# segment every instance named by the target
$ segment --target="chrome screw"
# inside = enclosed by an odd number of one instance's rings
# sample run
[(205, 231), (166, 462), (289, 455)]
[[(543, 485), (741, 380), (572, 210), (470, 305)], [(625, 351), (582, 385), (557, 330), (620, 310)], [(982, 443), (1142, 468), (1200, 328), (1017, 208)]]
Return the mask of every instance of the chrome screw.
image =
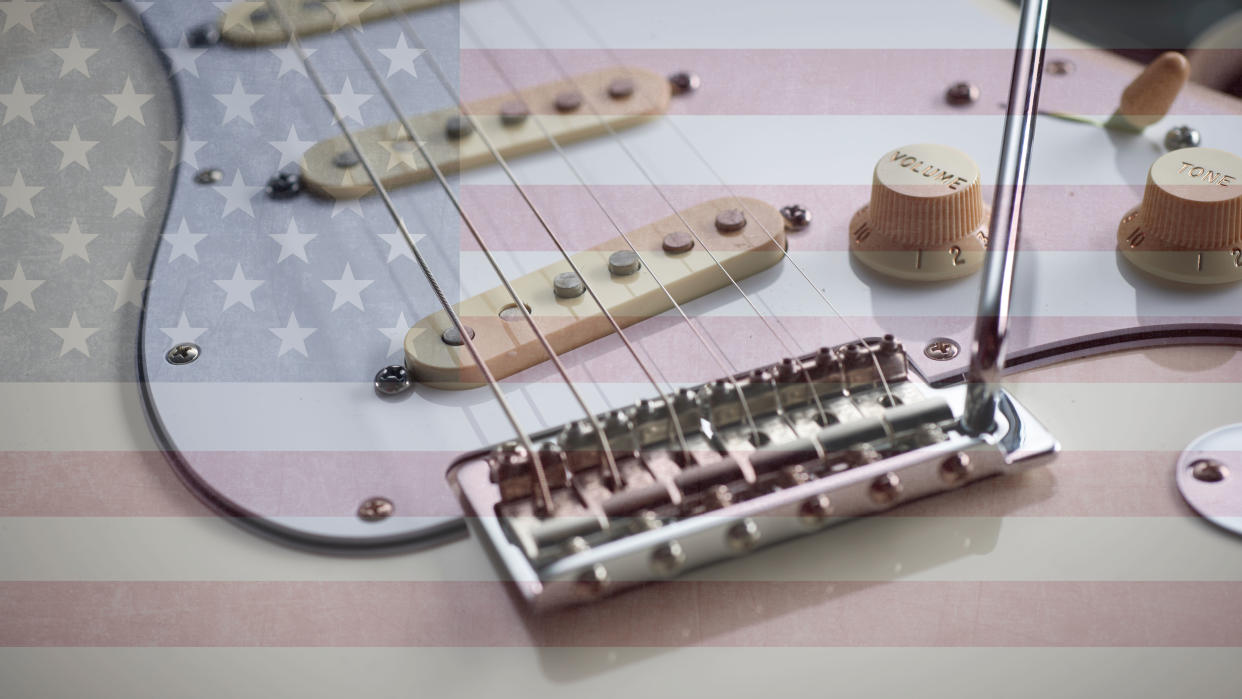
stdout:
[(610, 582), (606, 568), (599, 564), (594, 564), (579, 575), (577, 588), (582, 597), (593, 598), (602, 595)]
[(1213, 459), (1200, 459), (1189, 464), (1194, 478), (1200, 481), (1212, 483), (1219, 482), (1223, 480), (1229, 476), (1229, 470), (1224, 464), (1217, 460)]
[(934, 338), (925, 346), (924, 351), (925, 356), (935, 361), (948, 361), (959, 355), (960, 347), (958, 343), (952, 339), (941, 337)]
[(222, 171), (216, 168), (206, 168), (197, 172), (194, 177), (195, 182), (202, 184), (214, 184), (222, 181), (223, 175)]
[(651, 555), (650, 566), (656, 574), (664, 576), (673, 574), (684, 565), (686, 558), (685, 551), (677, 541), (670, 541), (657, 548)]
[(379, 522), (391, 516), (394, 511), (394, 504), (389, 500), (382, 497), (374, 497), (366, 500), (360, 505), (357, 513), (359, 518), (366, 522)]
[(950, 86), (946, 91), (945, 97), (947, 102), (951, 105), (956, 106), (963, 106), (972, 104), (978, 100), (980, 95), (980, 90), (976, 85), (966, 82), (960, 82)]
[(887, 473), (873, 480), (870, 489), (870, 495), (873, 501), (880, 505), (887, 505), (893, 503), (900, 495), (902, 488), (899, 478), (895, 474)]
[(1164, 145), (1167, 150), (1171, 151), (1199, 146), (1201, 142), (1201, 137), (1199, 131), (1187, 125), (1182, 125), (1170, 129), (1166, 134), (1164, 140)]
[(832, 512), (832, 505), (827, 495), (821, 494), (803, 503), (799, 509), (799, 518), (806, 526), (817, 526), (822, 525)]
[(681, 94), (695, 91), (700, 87), (701, 83), (700, 77), (695, 73), (688, 71), (679, 71), (669, 76), (669, 81), (672, 86), (674, 93)]
[(265, 189), (267, 195), (273, 199), (286, 199), (295, 196), (301, 192), (302, 185), (300, 174), (293, 172), (279, 172), (268, 180)]
[(755, 521), (748, 517), (732, 527), (727, 533), (727, 541), (730, 548), (736, 552), (745, 552), (755, 547), (761, 537), (761, 533)]
[(199, 347), (193, 343), (180, 343), (171, 348), (166, 355), (166, 359), (170, 364), (177, 365), (185, 365), (194, 362), (199, 356), (201, 352)]
[(799, 231), (804, 229), (811, 223), (812, 217), (809, 211), (799, 204), (793, 204), (783, 207), (780, 211), (785, 220), (786, 230), (795, 231)]
[(957, 452), (944, 460), (939, 467), (939, 473), (941, 480), (950, 485), (957, 485), (962, 483), (970, 476), (972, 469), (970, 456), (962, 452)]
[(410, 389), (412, 382), (408, 369), (402, 365), (390, 365), (378, 371), (374, 380), (375, 390), (382, 395), (395, 395)]
[(1075, 68), (1075, 63), (1066, 59), (1055, 59), (1048, 62), (1045, 69), (1048, 74), (1053, 75), (1062, 76), (1071, 74)]

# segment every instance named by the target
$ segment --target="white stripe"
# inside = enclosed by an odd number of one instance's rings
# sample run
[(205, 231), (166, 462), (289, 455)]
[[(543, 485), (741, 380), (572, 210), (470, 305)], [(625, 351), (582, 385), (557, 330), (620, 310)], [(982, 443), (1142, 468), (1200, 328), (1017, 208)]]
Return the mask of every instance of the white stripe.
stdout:
[[(929, 699), (1046, 699), (1050, 697), (1236, 697), (1240, 648), (898, 648), (600, 647), (596, 648), (464, 647), (460, 648), (6, 648), (0, 651), (0, 676), (12, 697), (94, 697), (98, 699), (221, 699), (319, 698), (412, 696), (451, 699), (558, 699), (633, 697), (638, 686), (659, 697), (876, 696)], [(824, 629), (825, 643), (832, 643), (832, 629)]]
[[(686, 577), (699, 580), (829, 581), (1242, 581), (1242, 563), (1236, 539), (1193, 517), (1014, 517), (877, 517), (846, 524), (730, 562), (701, 569)], [(413, 554), (365, 559), (311, 555), (262, 540), (219, 518), (14, 518), (0, 518), (0, 580), (11, 581), (486, 581), (499, 579), (478, 541), (466, 539)]]
[[(468, 409), (475, 424), (463, 419), (461, 410), (417, 395), (358, 418), (351, 430), (340, 415), (377, 403), (369, 387), (346, 383), (272, 383), (160, 384), (170, 400), (197, 408), (201, 417), (178, 432), (179, 447), (188, 450), (292, 451), (305, 450), (363, 451), (397, 449), (466, 451), (506, 437), (503, 420), (489, 400)], [(1066, 451), (1178, 451), (1203, 432), (1238, 419), (1242, 412), (1242, 392), (1235, 383), (1054, 383), (1020, 382), (1012, 385), (1013, 392), (1061, 441)], [(6, 400), (0, 403), (0, 451), (128, 451), (153, 449), (134, 383), (13, 383), (0, 385)], [(548, 421), (577, 416), (576, 408), (566, 400), (563, 385), (543, 383), (505, 386), (518, 398), (516, 407), (535, 425), (534, 404)], [(595, 384), (586, 396), (597, 402), (602, 391), (615, 406), (649, 394), (649, 383)]]

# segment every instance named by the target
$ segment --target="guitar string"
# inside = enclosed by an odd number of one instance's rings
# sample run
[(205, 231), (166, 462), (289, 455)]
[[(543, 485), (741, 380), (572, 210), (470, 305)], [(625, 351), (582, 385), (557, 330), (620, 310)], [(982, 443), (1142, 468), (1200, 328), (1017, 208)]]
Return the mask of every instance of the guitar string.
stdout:
[[(650, 383), (665, 402), (677, 440), (687, 458), (689, 457), (689, 448), (679, 421), (676, 416), (671, 383), (660, 373), (670, 390), (663, 389), (650, 369), (640, 356), (636, 348), (568, 252), (546, 218), (526, 190), (476, 118), (467, 108), (459, 93), (453, 90), (450, 82), (437, 61), (403, 13), (395, 12), (403, 34), (413, 41), (416, 47), (424, 51), (428, 63), (439, 81), (455, 102), (461, 115), (465, 117), (536, 218), (583, 286)], [(393, 111), (400, 113), (400, 108), (388, 87), (376, 72), (372, 72), (372, 78), (379, 86)], [(389, 0), (381, 0), (389, 9), (396, 10)]]
[[(828, 298), (825, 292), (813, 282), (803, 267), (790, 255), (786, 246), (780, 245), (772, 233), (763, 222), (753, 215), (747, 205), (677, 123), (666, 115), (663, 121), (671, 127), (680, 139), (750, 218), (755, 219), (761, 229), (781, 249), (783, 258), (795, 268), (803, 279), (815, 292), (837, 319), (839, 319), (848, 332), (856, 338), (868, 352), (886, 395), (891, 403), (896, 402), (878, 359), (870, 350), (870, 346), (862, 336)], [(628, 70), (617, 54), (576, 6), (566, 0), (559, 0), (566, 11), (605, 52), (616, 65), (624, 70)], [(515, 12), (509, 0), (502, 0), (510, 9), (510, 13)], [(522, 20), (529, 33), (531, 29), (528, 23)]]
[(317, 71), (302, 48), (294, 26), (277, 0), (265, 0), (288, 36), (288, 44), (295, 51), (332, 115), (334, 121), (359, 158), (368, 176), (376, 188), (389, 214), (401, 232), (438, 301), (452, 321), (465, 345), (485, 378), (498, 403), (533, 462), (535, 476), (535, 508), (541, 514), (548, 513), (553, 504), (546, 474), (540, 456), (490, 369), (483, 360), (467, 329), (449, 302), (439, 283), (384, 186), (363, 153)]
[[(739, 400), (744, 419), (751, 432), (755, 445), (761, 442), (758, 428), (746, 397), (734, 375), (739, 372), (714, 339), (709, 343), (707, 332), (696, 327), (684, 309), (649, 265), (645, 261), (641, 253), (565, 151), (560, 143), (550, 132), (539, 115), (532, 113), (531, 118), (596, 205), (634, 254), (639, 257), (644, 269), (649, 273), (677, 312), (717, 366)], [(493, 69), (512, 93), (518, 93), (518, 88), (496, 61), (490, 50), (485, 50), (483, 54)], [(483, 46), (479, 36), (464, 17), (459, 17), (461, 25), (476, 44)]]
[[(687, 228), (689, 233), (714, 262), (743, 300), (760, 320), (788, 356), (796, 357), (800, 352), (788, 343), (777, 331), (769, 317), (763, 314), (735, 278), (706, 245), (692, 224), (684, 218), (668, 196), (608, 121), (588, 102), (583, 102), (639, 171), (657, 194)], [(576, 84), (573, 77), (555, 54), (547, 46), (526, 19), (519, 13), (510, 0), (499, 0), (540, 50), (547, 55), (563, 78)], [(805, 365), (799, 361), (799, 370), (810, 391), (822, 420), (827, 424), (829, 419), (820, 399), (814, 381)], [(783, 246), (768, 232), (768, 237), (777, 249), (784, 250)], [(864, 342), (864, 347), (870, 347)]]
[[(464, 223), (526, 323), (531, 329), (556, 369), (563, 379), (566, 387), (582, 409), (601, 447), (606, 467), (606, 481), (612, 488), (620, 488), (624, 483), (603, 426), (570, 376), (567, 369), (545, 335), (535, 322), (527, 305), (517, 292), (501, 269), (490, 249), (436, 162), (429, 153), (409, 120), (399, 108), (383, 80), (377, 80), (377, 86), (390, 98), (397, 117), (410, 139), (427, 163), (436, 179)], [(375, 79), (378, 75), (378, 70), (359, 42), (355, 32), (349, 30), (344, 34), (352, 49)], [(351, 26), (357, 23), (348, 20), (341, 22), (342, 14), (337, 8), (324, 4), (333, 13), (338, 24)], [(359, 160), (364, 158), (353, 141)]]

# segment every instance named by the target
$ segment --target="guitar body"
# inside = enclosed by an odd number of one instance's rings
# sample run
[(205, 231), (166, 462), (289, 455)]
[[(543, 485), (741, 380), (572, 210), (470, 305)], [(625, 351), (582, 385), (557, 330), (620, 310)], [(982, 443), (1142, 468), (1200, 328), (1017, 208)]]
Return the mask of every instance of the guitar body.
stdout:
[[(381, 198), (270, 197), (264, 184), (297, 165), (300, 152), (341, 132), (298, 56), (285, 46), (186, 46), (184, 36), (220, 17), (212, 2), (134, 3), (149, 42), (168, 58), (172, 88), (143, 113), (178, 144), (169, 164), (166, 207), (146, 206), (145, 248), (134, 253), (134, 271), (149, 278), (135, 343), (137, 377), (120, 368), (89, 390), (94, 412), (43, 424), (73, 396), (73, 384), (7, 384), (31, 409), (5, 408), (8, 453), (104, 453), (110, 477), (100, 482), (88, 511), (20, 495), (41, 477), (10, 455), (10, 513), (20, 558), (79, 559), (76, 565), (42, 562), (6, 577), (9, 646), (155, 646), (133, 655), (69, 651), (0, 654), (31, 686), (73, 687), (60, 676), (83, 657), (118, 668), (117, 695), (152, 690), (136, 679), (171, 659), (176, 646), (280, 646), (179, 664), (195, 691), (216, 686), (215, 670), (254, 674), (255, 684), (229, 695), (269, 692), (297, 672), (313, 696), (367, 684), (437, 696), (476, 696), (504, 684), (525, 694), (614, 694), (643, 682), (666, 692), (751, 695), (777, 687), (994, 697), (993, 674), (1017, 694), (1069, 694), (1097, 685), (1139, 695), (1172, 677), (1203, 695), (1224, 695), (1242, 635), (1242, 551), (1236, 537), (1194, 515), (1175, 484), (1183, 449), (1205, 433), (1242, 420), (1242, 283), (1201, 286), (1166, 283), (1132, 266), (1117, 249), (1118, 222), (1138, 204), (1168, 128), (1190, 122), (1212, 148), (1242, 154), (1242, 101), (1190, 83), (1167, 117), (1138, 135), (1042, 116), (1037, 129), (1013, 295), (1008, 389), (1062, 445), (1049, 467), (993, 479), (584, 607), (537, 617), (524, 612), (473, 533), (445, 471), (460, 454), (515, 438), (513, 429), (488, 389), (450, 390), (419, 385), (393, 398), (376, 394), (375, 372), (404, 360), (405, 330), (441, 309)], [(914, 372), (935, 386), (960, 383), (969, 359), (980, 276), (930, 283), (892, 280), (850, 254), (851, 221), (868, 200), (877, 157), (908, 144), (951, 144), (977, 161), (990, 202), (1007, 96), (1016, 8), (1000, 2), (898, 3), (899, 9), (792, 2), (773, 8), (701, 2), (584, 4), (583, 15), (618, 50), (609, 52), (558, 2), (522, 4), (537, 41), (508, 19), (504, 2), (433, 6), (408, 17), (429, 48), (412, 52), (397, 19), (367, 22), (360, 36), (406, 115), (453, 108), (455, 99), (425, 66), (434, 58), (466, 102), (507, 91), (464, 24), (472, 26), (520, 88), (562, 78), (538, 43), (547, 42), (573, 74), (625, 65), (662, 75), (693, 69), (703, 86), (671, 100), (667, 116), (609, 135), (511, 159), (514, 174), (571, 250), (585, 250), (629, 231), (715, 198), (739, 196), (811, 210), (811, 226), (786, 232), (788, 259), (737, 283), (781, 335), (779, 340), (733, 287), (684, 304), (736, 371), (886, 333), (905, 345)], [(498, 280), (440, 184), (430, 180), (392, 190), (392, 199), (452, 303), (494, 288)], [(561, 258), (501, 169), (488, 165), (448, 176), (448, 184), (509, 277), (522, 277)], [(1041, 109), (1105, 119), (1140, 66), (1054, 33), (1048, 56), (1073, 68), (1044, 78)], [(598, 412), (652, 397), (652, 388), (619, 340), (611, 335), (563, 354), (568, 374)], [(396, 118), (340, 31), (303, 40), (353, 130)], [(683, 386), (721, 378), (680, 316), (670, 310), (626, 331), (670, 383)], [(501, 380), (503, 391), (530, 432), (555, 428), (584, 414), (546, 362)], [(334, 675), (307, 646), (365, 646), (366, 663)], [(58, 580), (70, 602), (47, 628), (35, 581)], [(962, 79), (978, 85), (982, 97), (965, 107), (945, 102), (945, 87)], [(390, 503), (390, 517), (359, 516), (375, 497)], [(99, 611), (119, 594), (134, 601), (129, 611)], [(75, 432), (65, 449), (52, 433)]]

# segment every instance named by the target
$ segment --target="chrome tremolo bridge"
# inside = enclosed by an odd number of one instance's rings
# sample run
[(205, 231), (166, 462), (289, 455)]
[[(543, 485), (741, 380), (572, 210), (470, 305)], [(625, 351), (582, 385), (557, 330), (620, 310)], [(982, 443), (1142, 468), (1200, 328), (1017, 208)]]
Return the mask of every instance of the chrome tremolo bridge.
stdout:
[(1002, 393), (993, 428), (975, 436), (961, 426), (966, 387), (931, 388), (911, 369), (901, 344), (890, 337), (830, 348), (675, 393), (671, 410), (663, 398), (599, 415), (622, 482), (614, 483), (599, 440), (586, 419), (534, 436), (550, 497), (545, 504), (531, 457), (515, 442), (465, 456), (449, 472), (477, 528), (528, 601), (541, 609), (586, 600), (644, 581), (672, 577), (683, 571), (822, 528), (848, 518), (879, 512), (908, 501), (1042, 462), (1057, 451), (1057, 442), (1011, 397)]

